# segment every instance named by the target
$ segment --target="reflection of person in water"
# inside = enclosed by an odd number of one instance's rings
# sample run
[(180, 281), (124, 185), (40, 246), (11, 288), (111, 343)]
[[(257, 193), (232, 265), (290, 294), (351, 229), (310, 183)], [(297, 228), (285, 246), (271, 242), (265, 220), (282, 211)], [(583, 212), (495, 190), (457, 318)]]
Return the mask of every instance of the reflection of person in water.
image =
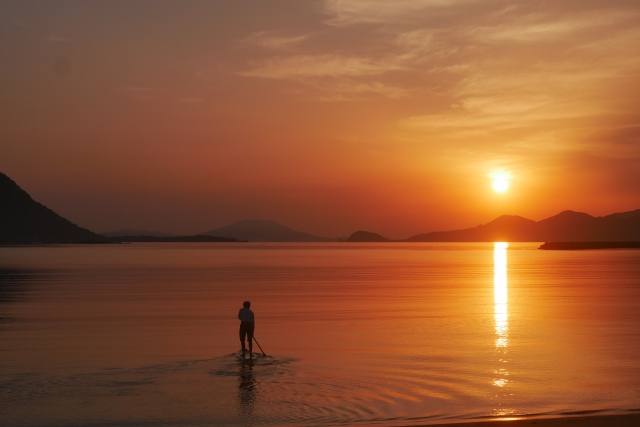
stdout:
[(250, 308), (251, 303), (248, 301), (243, 302), (243, 308), (239, 309), (238, 318), (241, 321), (239, 333), (242, 349), (243, 357), (245, 357), (246, 350), (245, 343), (245, 336), (247, 337), (249, 346), (249, 355), (252, 359), (252, 351), (253, 337), (255, 325), (254, 313)]
[(244, 415), (252, 415), (256, 398), (256, 382), (253, 373), (253, 368), (252, 364), (243, 363), (240, 366), (238, 390), (239, 399), (242, 411)]

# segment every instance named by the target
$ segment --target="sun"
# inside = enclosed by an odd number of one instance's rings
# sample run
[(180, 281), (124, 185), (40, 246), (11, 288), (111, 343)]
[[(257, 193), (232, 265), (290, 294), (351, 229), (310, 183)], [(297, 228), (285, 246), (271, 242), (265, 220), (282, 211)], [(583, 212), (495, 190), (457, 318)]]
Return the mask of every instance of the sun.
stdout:
[(501, 193), (505, 192), (509, 187), (509, 183), (507, 179), (505, 178), (494, 178), (492, 184), (493, 188), (496, 192)]
[(510, 175), (503, 173), (495, 173), (490, 175), (492, 179), (492, 186), (494, 190), (499, 193), (503, 193), (508, 190), (510, 185), (509, 183)]

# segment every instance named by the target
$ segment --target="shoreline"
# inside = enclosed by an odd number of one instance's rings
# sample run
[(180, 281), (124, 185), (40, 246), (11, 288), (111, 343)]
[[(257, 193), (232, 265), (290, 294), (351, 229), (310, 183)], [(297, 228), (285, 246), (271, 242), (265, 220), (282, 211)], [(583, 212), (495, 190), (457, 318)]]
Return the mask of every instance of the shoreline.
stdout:
[[(621, 427), (631, 427), (640, 425), (640, 412), (631, 412), (633, 413), (613, 414), (606, 415), (600, 414), (584, 415), (552, 416), (541, 418), (534, 417), (530, 418), (519, 417), (496, 419), (481, 421), (459, 421), (411, 424), (407, 424), (397, 425), (393, 427), (452, 427), (456, 426), (463, 427), (527, 427), (533, 426), (538, 427), (598, 427), (602, 426)], [(373, 424), (368, 427), (374, 427)]]

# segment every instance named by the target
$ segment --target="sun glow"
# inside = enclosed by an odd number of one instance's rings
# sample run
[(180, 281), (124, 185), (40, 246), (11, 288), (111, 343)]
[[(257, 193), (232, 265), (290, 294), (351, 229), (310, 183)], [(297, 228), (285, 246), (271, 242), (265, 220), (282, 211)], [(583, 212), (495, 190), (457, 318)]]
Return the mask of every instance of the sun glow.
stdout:
[(492, 186), (494, 190), (499, 193), (502, 193), (508, 190), (510, 185), (509, 183), (510, 177), (507, 173), (494, 173), (489, 176), (492, 178)]

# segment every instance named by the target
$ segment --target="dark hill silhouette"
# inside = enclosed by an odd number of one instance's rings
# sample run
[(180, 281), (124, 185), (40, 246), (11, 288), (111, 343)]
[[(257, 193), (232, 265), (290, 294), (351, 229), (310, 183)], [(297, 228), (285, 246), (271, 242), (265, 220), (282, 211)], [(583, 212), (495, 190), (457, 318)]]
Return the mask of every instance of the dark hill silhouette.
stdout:
[(430, 241), (434, 242), (439, 241), (444, 242), (467, 241), (531, 241), (535, 236), (534, 229), (537, 222), (518, 216), (503, 215), (488, 223), (472, 228), (459, 230), (427, 233), (411, 237), (405, 240), (411, 242)]
[(35, 201), (11, 179), (4, 174), (0, 173), (0, 244), (63, 243), (96, 243), (107, 242), (105, 238), (72, 223), (41, 204)]
[(589, 239), (585, 234), (590, 229), (595, 226), (596, 218), (585, 213), (566, 210), (552, 217), (542, 220), (537, 223), (538, 227), (538, 231), (543, 241), (553, 240), (554, 241), (572, 241), (595, 240), (601, 239)]
[(229, 225), (199, 234), (208, 235), (229, 237), (240, 240), (247, 240), (253, 242), (323, 242), (338, 241), (334, 238), (321, 237), (291, 229), (283, 225), (273, 221), (259, 220), (242, 220)]
[(613, 214), (602, 217), (594, 217), (585, 213), (570, 211), (564, 211), (552, 217), (537, 222), (517, 216), (504, 215), (486, 224), (467, 229), (420, 234), (404, 240), (411, 242), (462, 242), (485, 241), (540, 241), (547, 242), (551, 241), (576, 242), (603, 241), (611, 242), (630, 241), (640, 241), (640, 209), (633, 211)]
[(161, 243), (165, 243), (188, 242), (192, 243), (213, 242), (240, 242), (237, 239), (206, 235), (197, 235), (175, 236), (153, 236), (137, 235), (135, 236), (118, 236), (108, 237), (109, 241), (116, 243), (134, 242)]
[(346, 240), (346, 242), (387, 242), (391, 240), (376, 233), (369, 232), (365, 231), (356, 231), (350, 236)]

